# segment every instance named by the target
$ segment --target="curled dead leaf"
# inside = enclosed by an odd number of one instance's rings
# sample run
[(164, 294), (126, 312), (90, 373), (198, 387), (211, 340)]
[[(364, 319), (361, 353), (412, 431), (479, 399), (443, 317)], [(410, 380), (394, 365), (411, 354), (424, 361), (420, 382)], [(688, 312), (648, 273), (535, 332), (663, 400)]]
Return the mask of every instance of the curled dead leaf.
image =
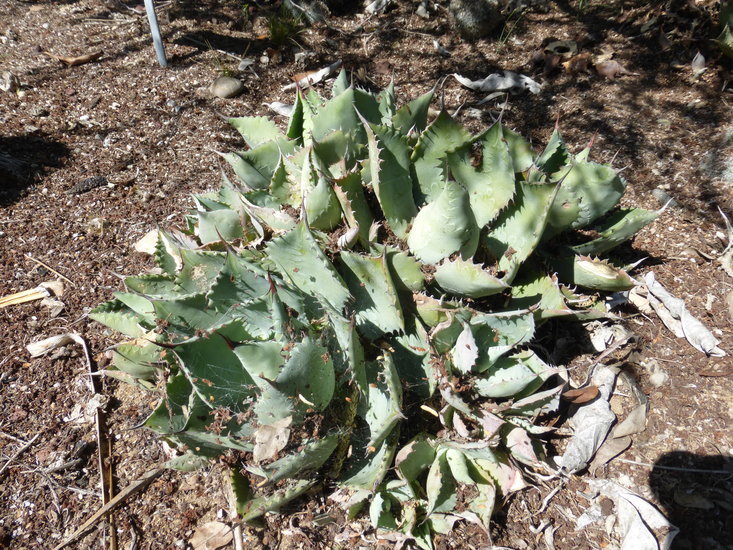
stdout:
[(76, 66), (80, 65), (99, 59), (103, 54), (102, 50), (92, 53), (79, 56), (59, 56), (46, 52), (46, 55), (60, 61), (68, 66)]
[(599, 388), (593, 384), (585, 387), (566, 391), (562, 394), (562, 398), (573, 404), (582, 404), (594, 400), (599, 394)]
[(592, 59), (590, 53), (586, 52), (575, 56), (561, 64), (567, 73), (589, 72), (592, 66)]

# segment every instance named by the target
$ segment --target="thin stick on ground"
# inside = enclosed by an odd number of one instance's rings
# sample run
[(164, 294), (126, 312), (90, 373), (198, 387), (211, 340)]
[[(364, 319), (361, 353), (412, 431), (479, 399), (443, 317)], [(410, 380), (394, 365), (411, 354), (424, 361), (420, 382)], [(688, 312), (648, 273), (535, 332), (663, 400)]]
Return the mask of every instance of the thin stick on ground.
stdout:
[(35, 258), (28, 254), (24, 256), (29, 259), (47, 269), (51, 272), (55, 274), (73, 286), (76, 286), (72, 281), (42, 261)]
[(725, 475), (733, 476), (733, 470), (702, 469), (700, 468), (693, 468), (669, 466), (662, 465), (643, 462), (620, 458), (616, 458), (617, 461), (633, 465), (641, 466), (658, 469), (694, 473)]
[(40, 435), (41, 434), (36, 434), (33, 438), (20, 447), (6, 462), (0, 469), (0, 475), (2, 475), (12, 462), (16, 460), (19, 456), (29, 448)]
[(132, 482), (106, 504), (103, 506), (86, 521), (65, 541), (54, 548), (54, 550), (60, 550), (70, 545), (96, 528), (100, 519), (123, 503), (129, 497), (145, 488), (166, 470), (163, 468), (157, 468), (147, 472), (140, 478)]

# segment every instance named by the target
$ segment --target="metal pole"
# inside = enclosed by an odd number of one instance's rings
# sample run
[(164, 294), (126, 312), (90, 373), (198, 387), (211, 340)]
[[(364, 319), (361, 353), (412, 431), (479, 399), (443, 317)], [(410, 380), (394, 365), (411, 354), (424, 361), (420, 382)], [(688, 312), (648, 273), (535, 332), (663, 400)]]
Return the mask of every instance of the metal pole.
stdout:
[(167, 67), (167, 63), (164, 46), (162, 40), (154, 7), (153, 0), (144, 0), (145, 5), (152, 36), (157, 58), (161, 67)]

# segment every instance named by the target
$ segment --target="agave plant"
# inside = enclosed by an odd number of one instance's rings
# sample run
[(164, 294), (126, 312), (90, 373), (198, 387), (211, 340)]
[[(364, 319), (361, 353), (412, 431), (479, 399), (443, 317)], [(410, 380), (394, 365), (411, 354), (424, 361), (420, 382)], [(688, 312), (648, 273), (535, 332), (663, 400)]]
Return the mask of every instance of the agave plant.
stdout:
[(400, 531), (426, 549), (432, 547), (431, 532), (448, 533), (459, 519), (487, 527), (496, 501), (525, 486), (523, 469), (541, 467), (544, 456), (538, 414), (555, 410), (564, 381), (530, 345), (538, 325), (548, 318), (591, 319), (607, 314), (600, 292), (628, 289), (634, 285), (626, 270), (598, 257), (626, 240), (656, 217), (655, 211), (616, 208), (626, 184), (610, 167), (588, 161), (588, 149), (572, 156), (556, 131), (539, 156), (523, 138), (498, 123), (474, 136), (444, 111), (429, 121), (430, 92), (397, 109), (393, 85), (375, 95), (350, 86), (343, 72), (334, 84), (331, 100), (299, 91), (286, 132), (264, 116), (230, 119), (247, 144), (246, 151), (221, 153), (237, 176), (215, 192), (199, 195), (182, 231), (159, 232), (155, 252), (157, 271), (125, 279), (126, 290), (93, 311), (90, 316), (133, 339), (116, 346), (108, 373), (158, 393), (161, 402), (144, 424), (186, 452), (180, 461), (227, 456), (242, 518), (249, 521), (317, 487), (339, 488), (333, 497), (352, 514), (366, 506), (375, 527)]

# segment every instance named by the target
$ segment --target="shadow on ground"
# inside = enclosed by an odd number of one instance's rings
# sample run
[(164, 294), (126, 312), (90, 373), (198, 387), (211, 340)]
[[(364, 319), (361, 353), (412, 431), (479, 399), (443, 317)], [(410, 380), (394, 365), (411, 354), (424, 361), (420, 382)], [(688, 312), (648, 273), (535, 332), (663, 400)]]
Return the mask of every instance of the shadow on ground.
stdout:
[(59, 167), (65, 157), (69, 156), (69, 151), (65, 144), (41, 136), (28, 136), (0, 137), (0, 207), (8, 206), (17, 200), (27, 188), (38, 181), (47, 167)]
[(674, 539), (671, 550), (728, 550), (733, 548), (733, 459), (722, 455), (704, 456), (682, 451), (674, 451), (663, 455), (655, 464), (650, 474), (649, 483), (660, 502), (670, 522), (679, 528), (680, 532)]

